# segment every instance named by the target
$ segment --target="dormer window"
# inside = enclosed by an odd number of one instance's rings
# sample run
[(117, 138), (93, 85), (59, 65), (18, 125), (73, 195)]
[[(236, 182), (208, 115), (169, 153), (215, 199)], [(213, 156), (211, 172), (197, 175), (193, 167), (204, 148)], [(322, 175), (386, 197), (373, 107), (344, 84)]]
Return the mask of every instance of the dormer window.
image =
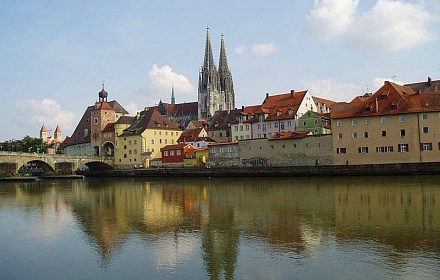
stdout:
[(258, 116), (259, 122), (264, 122), (264, 116), (265, 115), (261, 114)]
[(289, 115), (292, 115), (293, 114), (293, 110), (291, 109), (289, 109), (288, 112)]
[(279, 110), (277, 110), (276, 114), (277, 116), (281, 116), (281, 113), (283, 113)]
[(217, 128), (219, 124), (217, 122), (216, 124), (215, 122), (214, 127)]

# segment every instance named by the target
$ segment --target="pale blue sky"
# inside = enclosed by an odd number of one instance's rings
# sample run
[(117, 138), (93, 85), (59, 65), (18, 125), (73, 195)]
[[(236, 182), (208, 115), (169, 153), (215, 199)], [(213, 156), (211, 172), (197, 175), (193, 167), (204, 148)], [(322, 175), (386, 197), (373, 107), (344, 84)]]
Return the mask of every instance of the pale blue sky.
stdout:
[(374, 91), (387, 79), (394, 77), (394, 82), (405, 83), (423, 81), (430, 77), (440, 80), (440, 0), (420, 0), (406, 1), (384, 0), (249, 1), (154, 0), (132, 1), (41, 1), (3, 0), (0, 4), (0, 97), (6, 102), (0, 140), (20, 139), (27, 135), (38, 137), (40, 127), (43, 123), (51, 130), (59, 124), (64, 136), (70, 135), (87, 107), (97, 100), (103, 78), (110, 100), (117, 99), (132, 115), (161, 99), (169, 103), (173, 82), (177, 102), (197, 102), (197, 85), (199, 69), (203, 61), (206, 27), (209, 26), (215, 61), (218, 61), (221, 34), (224, 34), (228, 58), (234, 81), (237, 107), (260, 104), (266, 93), (277, 94), (308, 89), (313, 95), (337, 101), (348, 101), (367, 90)]

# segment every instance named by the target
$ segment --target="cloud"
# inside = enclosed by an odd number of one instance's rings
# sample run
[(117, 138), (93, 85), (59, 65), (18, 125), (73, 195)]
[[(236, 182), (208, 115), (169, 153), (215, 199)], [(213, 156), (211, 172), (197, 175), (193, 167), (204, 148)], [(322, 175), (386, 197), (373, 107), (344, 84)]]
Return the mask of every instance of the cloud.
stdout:
[(353, 84), (344, 83), (340, 83), (332, 79), (319, 79), (317, 80), (313, 79), (308, 80), (304, 80), (299, 83), (307, 89), (314, 96), (335, 101), (350, 101), (356, 96), (362, 94), (362, 86)]
[(314, 7), (307, 16), (307, 21), (313, 33), (314, 33), (323, 40), (329, 40), (338, 37), (346, 32), (352, 24), (359, 2), (358, 0), (314, 0)]
[(432, 34), (429, 33), (428, 27), (433, 18), (429, 12), (422, 5), (406, 3), (402, 1), (379, 0), (374, 7), (359, 18), (353, 28), (349, 33), (356, 43), (363, 45), (367, 44), (376, 49), (380, 49), (384, 48), (390, 51), (397, 51), (415, 48), (419, 45), (423, 44), (432, 40)]
[[(76, 125), (76, 123), (79, 118), (75, 113), (63, 110), (59, 104), (54, 99), (44, 99), (40, 100), (34, 99), (28, 99), (14, 104), (18, 118), (20, 123), (26, 123), (26, 126), (35, 128), (35, 121), (39, 126), (38, 131), (44, 123), (47, 129), (52, 129), (52, 133), (58, 124), (64, 136), (70, 135)], [(37, 129), (30, 129), (30, 131), (35, 130)], [(34, 123), (34, 125), (30, 124)]]
[(270, 44), (254, 44), (251, 48), (251, 52), (256, 55), (259, 56), (264, 56), (272, 54), (277, 52), (278, 50), (277, 46), (273, 43), (268, 43)]
[(421, 4), (413, 4), (398, 0), (378, 0), (372, 8), (364, 13), (360, 14), (358, 8), (359, 0), (315, 0), (314, 7), (308, 15), (306, 19), (310, 29), (317, 37), (325, 41), (341, 38), (355, 45), (374, 50), (384, 50), (392, 52), (411, 49), (430, 41), (436, 36), (429, 30), (429, 24), (435, 20), (434, 15), (429, 12), (425, 5)]
[(246, 46), (238, 46), (240, 47), (236, 47), (234, 50), (234, 53), (238, 55), (241, 55), (247, 53), (248, 49)]
[(148, 75), (148, 83), (147, 87), (149, 92), (154, 91), (152, 92), (156, 99), (161, 96), (165, 96), (168, 100), (171, 96), (171, 89), (173, 85), (176, 95), (181, 96), (187, 97), (195, 93), (195, 89), (189, 80), (189, 79), (182, 75), (175, 73), (170, 66), (162, 66), (160, 69), (155, 63)]

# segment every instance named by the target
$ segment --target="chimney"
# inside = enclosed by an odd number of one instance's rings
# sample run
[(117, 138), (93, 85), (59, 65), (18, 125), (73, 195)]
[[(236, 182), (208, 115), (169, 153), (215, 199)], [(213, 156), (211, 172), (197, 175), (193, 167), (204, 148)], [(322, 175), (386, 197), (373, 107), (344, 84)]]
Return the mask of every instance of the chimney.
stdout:
[(291, 97), (295, 97), (295, 90), (291, 89), (293, 90), (290, 91)]
[(431, 77), (428, 77), (428, 86), (431, 86), (432, 84), (432, 82)]
[(267, 99), (269, 97), (269, 93), (267, 91), (266, 96)]
[(244, 109), (244, 105), (242, 105), (242, 112)]

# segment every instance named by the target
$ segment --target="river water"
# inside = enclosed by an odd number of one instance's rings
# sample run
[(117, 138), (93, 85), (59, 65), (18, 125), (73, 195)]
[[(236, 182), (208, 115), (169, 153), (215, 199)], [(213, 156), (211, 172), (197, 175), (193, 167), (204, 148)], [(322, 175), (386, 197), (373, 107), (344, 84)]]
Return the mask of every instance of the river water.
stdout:
[(134, 178), (67, 180), (44, 180), (37, 182), (0, 182), (0, 279), (440, 279), (440, 176), (391, 177), (371, 177), (192, 179), (171, 178), (167, 179)]

